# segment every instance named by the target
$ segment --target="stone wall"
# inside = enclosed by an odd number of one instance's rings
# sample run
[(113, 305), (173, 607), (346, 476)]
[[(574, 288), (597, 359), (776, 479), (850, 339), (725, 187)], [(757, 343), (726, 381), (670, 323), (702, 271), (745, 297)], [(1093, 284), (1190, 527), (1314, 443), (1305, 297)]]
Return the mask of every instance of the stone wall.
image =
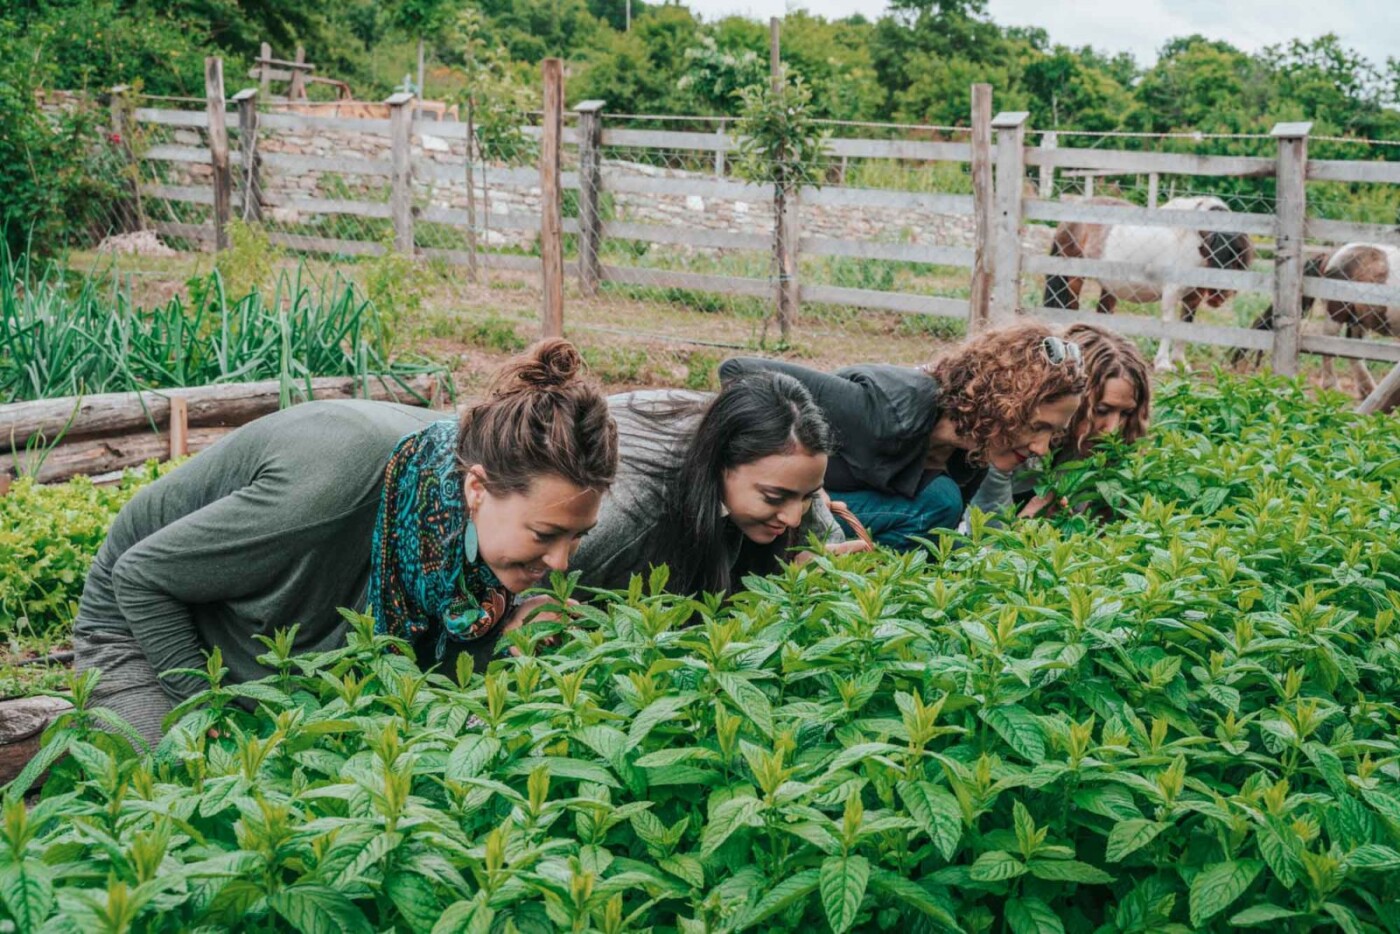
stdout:
[[(804, 236), (960, 247), (973, 246), (975, 219), (970, 215), (939, 214), (916, 208), (809, 205), (801, 207), (799, 225)], [(263, 216), (274, 224), (312, 234), (324, 229), (327, 235), (351, 236), (356, 226), (376, 235), (388, 222), (381, 219), (330, 216), (299, 210), (288, 203), (289, 198), (303, 197), (388, 203), (388, 178), (313, 170), (293, 173), (264, 166), (261, 185), (267, 204)], [(750, 234), (770, 234), (773, 226), (772, 205), (766, 196), (752, 201), (695, 196), (613, 193), (604, 202), (611, 220)], [(537, 217), (541, 209), (538, 185), (507, 185), (492, 181), (493, 169), (487, 168), (484, 182), (478, 173), (475, 197), (484, 245), (527, 247), (537, 238), (534, 231), (491, 222), (509, 217)], [(260, 152), (343, 159), (390, 160), (390, 143), (387, 135), (333, 131), (264, 130), (259, 135)], [(414, 166), (428, 162), (465, 172), (465, 142), (426, 134), (412, 137)], [(420, 171), (414, 186), (415, 205), (464, 210), (467, 206), (466, 181), (427, 180)], [(632, 161), (604, 158), (604, 174), (713, 180), (713, 173), (659, 167)], [(209, 168), (203, 165), (171, 164), (165, 170), (171, 184), (208, 184)], [(1031, 225), (1025, 233), (1025, 248), (1043, 253), (1049, 246), (1050, 228)], [(186, 145), (206, 145), (203, 131), (177, 130), (172, 141)], [(685, 252), (715, 252), (711, 249), (656, 244), (652, 249)], [(564, 152), (567, 160), (576, 156), (571, 146)]]

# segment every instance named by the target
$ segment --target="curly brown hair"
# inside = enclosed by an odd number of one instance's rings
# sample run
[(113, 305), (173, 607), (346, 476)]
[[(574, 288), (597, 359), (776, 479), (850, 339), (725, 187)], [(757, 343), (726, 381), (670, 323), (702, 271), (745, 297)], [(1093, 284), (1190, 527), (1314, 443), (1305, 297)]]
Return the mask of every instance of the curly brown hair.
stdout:
[(1051, 327), (1039, 322), (1026, 322), (985, 332), (970, 339), (926, 369), (941, 386), (940, 400), (944, 414), (952, 419), (958, 435), (972, 442), (970, 458), (983, 463), (989, 450), (1013, 447), (1018, 436), (1032, 423), (1036, 409), (1046, 403), (1085, 392), (1086, 379), (1082, 368), (1067, 359), (1055, 365), (1045, 350), (1045, 338), (1056, 336)]
[(1076, 445), (1082, 445), (1092, 424), (1093, 412), (1101, 400), (1106, 383), (1113, 379), (1123, 379), (1131, 383), (1138, 403), (1132, 414), (1124, 422), (1119, 435), (1129, 444), (1146, 435), (1150, 420), (1152, 392), (1152, 384), (1147, 363), (1135, 344), (1126, 338), (1096, 324), (1074, 324), (1065, 331), (1064, 338), (1080, 345), (1087, 382), (1083, 402), (1071, 423), (1068, 435)]

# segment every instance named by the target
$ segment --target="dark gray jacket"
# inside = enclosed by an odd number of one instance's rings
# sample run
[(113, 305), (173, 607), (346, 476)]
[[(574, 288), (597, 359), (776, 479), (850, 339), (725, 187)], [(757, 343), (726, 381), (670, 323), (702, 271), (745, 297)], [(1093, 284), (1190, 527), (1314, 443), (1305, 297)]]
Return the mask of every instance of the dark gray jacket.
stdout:
[(882, 364), (860, 364), (828, 373), (779, 360), (741, 356), (724, 361), (720, 368), (721, 381), (727, 382), (753, 372), (780, 372), (797, 378), (807, 388), (837, 436), (839, 446), (828, 467), (825, 484), (830, 491), (871, 490), (911, 498), (942, 472), (946, 472), (962, 489), (965, 502), (976, 490), (986, 470), (969, 464), (963, 451), (956, 451), (944, 471), (927, 471), (924, 466), (933, 428), (942, 413), (939, 384), (920, 368)]
[[(442, 417), (443, 413), (383, 402), (327, 401), (299, 405), (248, 424), (136, 495), (119, 513), (89, 572), (75, 624), (77, 633), (112, 630), (133, 635), (157, 673), (174, 668), (204, 668), (204, 653), (217, 646), (233, 681), (253, 680), (269, 673), (255, 659), (268, 650), (253, 637), (300, 624), (295, 648), (301, 653), (334, 647), (344, 636), (338, 607), (364, 608), (372, 535), (386, 463), (399, 439)], [(190, 675), (163, 679), (163, 687), (175, 701), (191, 695), (204, 685)]]

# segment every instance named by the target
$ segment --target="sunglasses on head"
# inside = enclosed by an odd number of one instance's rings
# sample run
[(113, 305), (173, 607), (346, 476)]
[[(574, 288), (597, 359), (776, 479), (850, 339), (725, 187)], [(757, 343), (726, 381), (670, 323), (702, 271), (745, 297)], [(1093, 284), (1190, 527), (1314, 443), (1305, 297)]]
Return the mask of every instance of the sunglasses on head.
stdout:
[(1064, 364), (1067, 359), (1077, 366), (1082, 365), (1082, 354), (1081, 349), (1077, 343), (1054, 336), (1048, 336), (1043, 339), (1042, 347), (1049, 361), (1056, 366)]

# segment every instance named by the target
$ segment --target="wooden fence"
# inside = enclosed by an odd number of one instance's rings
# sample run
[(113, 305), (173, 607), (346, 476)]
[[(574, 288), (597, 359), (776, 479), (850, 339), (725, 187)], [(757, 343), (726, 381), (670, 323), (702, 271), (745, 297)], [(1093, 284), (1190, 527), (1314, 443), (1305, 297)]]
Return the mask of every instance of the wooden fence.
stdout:
[[(1400, 162), (1309, 159), (1309, 124), (1277, 124), (1273, 157), (1209, 155), (1059, 146), (1052, 135), (1039, 146), (1027, 146), (1027, 113), (990, 114), (990, 88), (974, 87), (972, 131), (967, 142), (908, 139), (832, 138), (827, 145), (832, 158), (969, 164), (973, 194), (946, 194), (843, 186), (801, 190), (795, 211), (780, 213), (772, 235), (604, 219), (599, 208), (604, 192), (772, 203), (772, 191), (724, 175), (722, 166), (737, 142), (729, 133), (612, 127), (600, 100), (579, 105), (566, 126), (558, 67), (545, 63), (547, 111), (541, 126), (524, 129), (543, 142), (539, 167), (492, 169), (494, 183), (536, 187), (545, 194), (541, 212), (491, 216), (496, 228), (540, 231), (543, 258), (472, 250), (415, 248), (414, 224), (420, 222), (466, 227), (471, 215), (457, 208), (413, 206), (413, 180), (461, 181), (465, 166), (417, 157), (412, 144), (415, 135), (465, 141), (466, 124), (413, 120), (412, 96), (398, 93), (386, 100), (390, 119), (360, 119), (259, 111), (257, 88), (242, 90), (225, 104), (220, 66), (211, 61), (209, 104), (203, 112), (137, 107), (133, 115), (139, 123), (206, 130), (209, 146), (158, 145), (142, 154), (147, 161), (212, 165), (213, 186), (145, 185), (145, 197), (213, 206), (212, 224), (155, 223), (160, 234), (223, 242), (222, 230), (233, 215), (257, 219), (270, 204), (313, 214), (335, 214), (391, 220), (396, 250), (450, 263), (535, 271), (543, 277), (545, 332), (562, 328), (563, 276), (574, 276), (586, 296), (605, 283), (652, 285), (780, 300), (784, 287), (799, 301), (968, 319), (973, 331), (1028, 312), (1060, 324), (1089, 320), (1133, 336), (1164, 338), (1270, 353), (1277, 373), (1296, 373), (1300, 351), (1400, 363), (1400, 344), (1301, 333), (1303, 297), (1400, 305), (1400, 288), (1303, 277), (1306, 241), (1400, 243), (1398, 226), (1308, 218), (1308, 181), (1400, 184)], [(1266, 293), (1277, 310), (1275, 331), (1028, 306), (1022, 299), (1026, 276), (1144, 277), (1144, 266), (1026, 253), (1021, 244), (1027, 221), (1113, 223), (1238, 232), (1274, 240), (1272, 271), (1174, 268), (1153, 272), (1181, 285)], [(612, 237), (704, 248), (772, 251), (776, 242), (792, 242), (800, 255), (896, 261), (967, 268), (972, 299), (790, 281), (795, 277), (748, 278), (603, 263), (602, 243)], [(1269, 213), (1177, 211), (1051, 200), (1056, 172), (1083, 175), (1148, 175), (1154, 192), (1158, 176), (1273, 178), (1278, 196)], [(895, 243), (802, 234), (800, 210), (812, 206), (918, 210), (976, 220), (973, 246)], [(316, 171), (388, 179), (388, 204), (262, 191), (259, 173), (268, 168), (286, 172)], [(259, 132), (277, 130), (373, 134), (390, 139), (390, 159), (258, 152)], [(649, 177), (628, 174), (604, 164), (599, 153), (607, 146), (714, 154), (716, 177)], [(273, 242), (293, 250), (346, 255), (378, 254), (384, 245), (358, 240), (273, 232)], [(577, 191), (578, 217), (560, 218), (559, 204), (565, 190)], [(577, 236), (577, 261), (564, 263), (559, 243), (564, 234)], [(562, 147), (576, 147), (578, 171), (563, 170)], [(230, 150), (224, 125), (239, 127), (238, 148)], [(230, 200), (234, 170), (241, 179), (239, 204)], [(1032, 168), (1040, 174), (1039, 190), (1026, 182)]]

